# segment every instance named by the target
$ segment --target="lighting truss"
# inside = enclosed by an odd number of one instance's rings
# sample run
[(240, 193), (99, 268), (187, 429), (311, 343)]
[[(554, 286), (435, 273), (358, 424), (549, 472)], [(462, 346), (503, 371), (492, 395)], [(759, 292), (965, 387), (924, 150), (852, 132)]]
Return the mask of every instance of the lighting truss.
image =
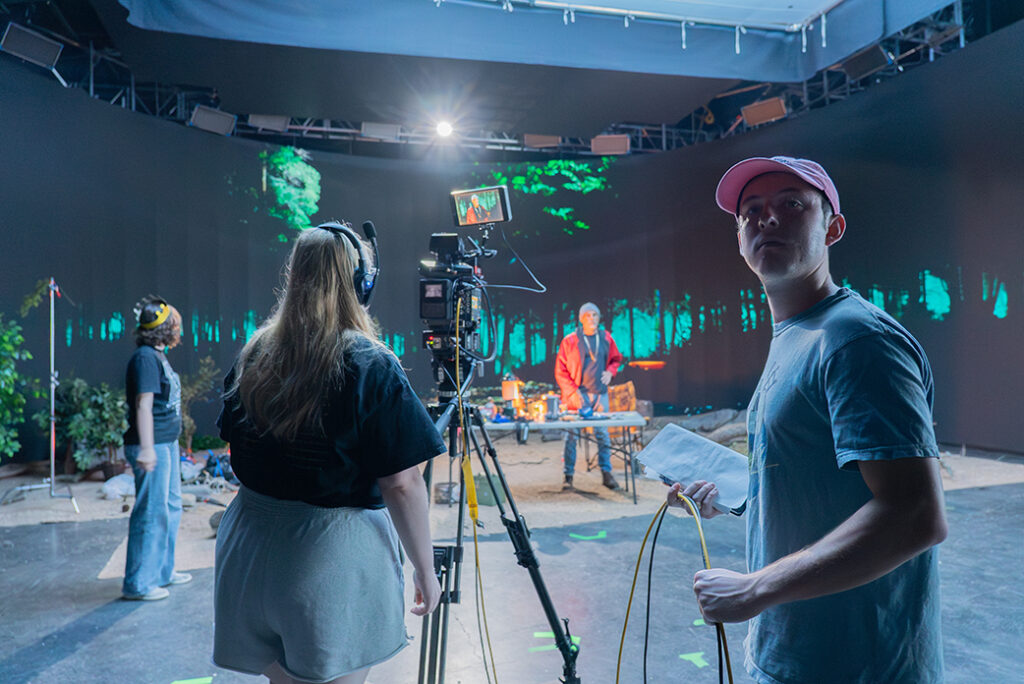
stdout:
[(965, 46), (964, 23), (961, 3), (959, 1), (880, 41), (876, 45), (887, 58), (889, 63), (875, 71), (852, 79), (847, 76), (841, 63), (824, 69), (810, 79), (798, 84), (759, 84), (751, 89), (761, 88), (757, 99), (779, 96), (785, 100), (789, 111), (788, 119), (845, 99), (874, 85), (898, 76), (908, 69), (931, 62)]
[[(81, 39), (52, 2), (32, 1), (18, 4), (26, 9), (16, 18), (10, 9), (15, 3), (0, 3), (0, 18), (16, 19), (66, 45), (60, 60), (61, 72), (67, 76), (67, 86), (85, 89), (91, 97), (150, 116), (186, 124), (196, 104), (217, 108), (219, 104), (216, 89), (153, 82), (137, 83), (133, 73), (113, 48), (96, 48), (92, 42)], [(958, 0), (947, 7), (875, 44), (890, 58), (884, 67), (855, 79), (849, 79), (839, 64), (824, 69), (805, 82), (794, 84), (754, 83), (717, 95), (715, 99), (743, 94), (749, 104), (775, 96), (784, 99), (789, 119), (845, 99), (880, 82), (893, 78), (907, 69), (930, 62), (965, 46), (963, 4)], [(590, 137), (561, 137), (558, 147), (526, 148), (522, 132), (483, 130), (457, 132), (449, 138), (439, 139), (432, 124), (401, 125), (397, 138), (386, 140), (362, 137), (362, 123), (335, 119), (290, 118), (285, 131), (272, 131), (249, 125), (243, 112), (239, 117), (234, 135), (279, 144), (303, 144), (331, 151), (350, 151), (352, 143), (453, 147), (484, 151), (527, 152), (536, 156), (573, 157), (592, 157)], [(614, 122), (598, 134), (607, 135), (625, 134), (630, 136), (630, 154), (647, 154), (667, 151), (740, 134), (750, 129), (739, 115), (721, 123), (709, 120), (709, 109), (702, 107), (674, 125), (633, 122)], [(33, 9), (56, 12), (62, 31), (50, 30), (32, 21)], [(513, 2), (517, 9), (522, 5), (539, 3)], [(494, 4), (483, 0), (477, 4)]]

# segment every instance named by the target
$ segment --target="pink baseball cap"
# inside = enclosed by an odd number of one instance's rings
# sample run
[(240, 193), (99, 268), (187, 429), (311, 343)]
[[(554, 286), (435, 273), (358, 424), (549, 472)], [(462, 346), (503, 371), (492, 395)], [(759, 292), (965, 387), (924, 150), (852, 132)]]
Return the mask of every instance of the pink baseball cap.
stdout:
[(835, 214), (840, 214), (840, 204), (837, 190), (833, 182), (821, 165), (811, 160), (780, 156), (770, 158), (756, 157), (741, 161), (732, 166), (721, 178), (716, 191), (716, 202), (721, 209), (735, 216), (738, 212), (741, 193), (748, 183), (756, 177), (767, 173), (780, 172), (793, 174), (825, 194)]

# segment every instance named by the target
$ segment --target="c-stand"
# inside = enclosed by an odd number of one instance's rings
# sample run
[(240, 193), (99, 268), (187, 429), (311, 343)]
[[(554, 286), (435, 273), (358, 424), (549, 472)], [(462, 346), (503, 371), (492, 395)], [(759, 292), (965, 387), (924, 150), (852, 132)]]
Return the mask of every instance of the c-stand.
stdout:
[(23, 496), (22, 492), (31, 490), (49, 488), (51, 498), (68, 498), (76, 513), (81, 512), (69, 485), (66, 494), (56, 492), (55, 452), (56, 446), (56, 426), (55, 399), (56, 389), (59, 385), (58, 373), (55, 369), (54, 341), (55, 337), (54, 312), (54, 296), (63, 297), (62, 293), (54, 278), (51, 277), (45, 286), (48, 290), (49, 304), (49, 357), (50, 361), (49, 370), (49, 422), (50, 426), (49, 457), (50, 474), (49, 478), (45, 478), (41, 484), (29, 484), (17, 486), (7, 491), (0, 499), (0, 506), (9, 500), (14, 502), (19, 496)]
[[(563, 678), (559, 680), (567, 684), (579, 684), (580, 680), (576, 673), (576, 662), (580, 648), (572, 642), (567, 619), (559, 619), (540, 573), (538, 560), (529, 541), (530, 531), (518, 509), (499, 462), (495, 448), (486, 430), (479, 408), (460, 403), (460, 398), (472, 381), (478, 361), (464, 356), (459, 361), (466, 381), (454, 391), (442, 391), (440, 396), (451, 395), (446, 403), (430, 407), (437, 428), (441, 434), (447, 433), (450, 458), (461, 460), (464, 454), (459, 429), (468, 430), (468, 441), (480, 464), (499, 510), (499, 514), (512, 542), (518, 564), (528, 571), (563, 660)], [(449, 604), (460, 603), (461, 564), (463, 556), (463, 531), (466, 500), (466, 486), (463, 470), (459, 467), (458, 521), (454, 545), (434, 546), (434, 562), (442, 590), (439, 609), (423, 618), (418, 684), (443, 684), (445, 674)], [(484, 450), (488, 456), (508, 505), (509, 516), (496, 489)], [(454, 369), (454, 360), (438, 360), (435, 356), (434, 363), (440, 365), (450, 380)], [(424, 474), (430, 492), (432, 468), (429, 464)], [(477, 433), (481, 436), (485, 446), (482, 450)]]

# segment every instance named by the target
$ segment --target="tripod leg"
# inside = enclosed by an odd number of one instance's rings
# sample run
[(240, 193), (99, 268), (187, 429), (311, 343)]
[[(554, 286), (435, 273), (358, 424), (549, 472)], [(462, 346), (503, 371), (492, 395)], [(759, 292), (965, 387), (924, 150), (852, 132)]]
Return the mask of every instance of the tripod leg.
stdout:
[[(579, 650), (568, 635), (568, 619), (563, 625), (556, 612), (539, 570), (539, 563), (529, 541), (529, 531), (524, 518), (520, 515), (497, 457), (497, 453), (483, 423), (482, 414), (474, 408), (472, 414), (473, 425), (478, 429), (485, 443), (487, 452), (508, 502), (512, 516), (505, 515), (504, 508), (499, 506), (502, 522), (505, 526), (513, 545), (518, 564), (527, 569), (545, 614), (555, 638), (556, 645), (563, 658), (563, 681), (567, 684), (579, 684), (579, 679), (574, 668)], [(476, 445), (479, 458), (484, 461), (474, 434), (472, 442)]]
[(460, 603), (460, 594), (457, 588), (453, 591), (451, 571), (457, 560), (461, 563), (461, 552), (454, 546), (435, 546), (433, 550), (434, 556), (434, 569), (442, 589), (439, 608), (433, 613), (424, 616), (422, 623), (418, 684), (443, 684), (446, 661), (447, 633), (448, 629), (450, 603)]
[[(445, 675), (447, 640), (450, 610), (450, 603), (460, 603), (460, 590), (464, 516), (466, 504), (465, 481), (460, 467), (459, 507), (455, 546), (434, 546), (434, 569), (442, 589), (439, 607), (435, 612), (424, 617), (422, 626), (418, 684), (443, 684)], [(447, 427), (450, 461), (459, 458), (460, 450), (458, 426), (455, 422), (449, 422)], [(432, 468), (428, 465), (426, 477), (428, 483)]]
[(499, 481), (499, 485), (502, 485), (501, 496), (492, 478), (491, 472), (475, 432), (471, 430), (469, 434), (473, 448), (484, 473), (485, 478), (492, 493), (493, 499), (501, 517), (505, 517), (505, 511), (503, 503), (503, 495), (507, 486), (504, 482)]

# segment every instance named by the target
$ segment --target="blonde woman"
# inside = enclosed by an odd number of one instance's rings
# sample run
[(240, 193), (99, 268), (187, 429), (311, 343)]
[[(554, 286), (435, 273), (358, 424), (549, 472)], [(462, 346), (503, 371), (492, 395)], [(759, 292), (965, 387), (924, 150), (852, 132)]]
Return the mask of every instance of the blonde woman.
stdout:
[(441, 592), (434, 574), (426, 489), (418, 465), (445, 451), (445, 446), (394, 355), (378, 342), (375, 328), (363, 305), (369, 295), (365, 274), (373, 268), (365, 245), (347, 225), (329, 223), (300, 233), (288, 261), (286, 283), (273, 314), (246, 344), (225, 381), (226, 399), (220, 422), (222, 437), (231, 443), (232, 467), (243, 485), (219, 526), (216, 555), (214, 662), (224, 668), (266, 676), (273, 684), (315, 683), (361, 684), (372, 666), (391, 657), (406, 645), (399, 539), (414, 568), (415, 603), (410, 612), (421, 616), (435, 609)]

